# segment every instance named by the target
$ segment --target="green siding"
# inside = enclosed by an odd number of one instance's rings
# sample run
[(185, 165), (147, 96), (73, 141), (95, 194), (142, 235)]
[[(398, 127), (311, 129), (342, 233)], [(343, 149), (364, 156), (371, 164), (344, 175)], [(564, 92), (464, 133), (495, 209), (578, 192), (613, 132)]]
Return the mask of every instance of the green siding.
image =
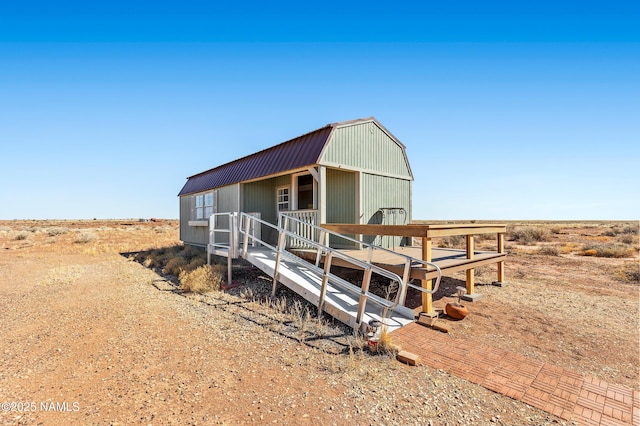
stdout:
[[(327, 210), (327, 223), (356, 223), (356, 205), (357, 201), (356, 190), (356, 173), (343, 171), (335, 169), (327, 169), (326, 176), (327, 198), (326, 202)], [(352, 244), (335, 237), (331, 237), (330, 245), (335, 246), (345, 245), (349, 246)], [(353, 238), (353, 235), (348, 235)]]
[(352, 172), (347, 172), (334, 169), (327, 169), (326, 177), (327, 193), (327, 198), (326, 202), (327, 210), (327, 223), (355, 223), (356, 215), (356, 174)]
[[(288, 185), (292, 182), (289, 175), (263, 180), (244, 184), (242, 197), (243, 211), (248, 213), (257, 212), (261, 212), (261, 219), (270, 223), (277, 224), (276, 188), (280, 186)], [(277, 236), (270, 227), (262, 226), (262, 238), (267, 242), (275, 243)]]
[[(408, 223), (411, 219), (411, 181), (402, 179), (398, 179), (363, 173), (361, 176), (362, 182), (362, 224), (378, 224), (383, 223), (382, 217), (378, 210), (385, 207), (400, 207), (406, 210), (406, 217), (398, 216), (395, 217), (395, 224), (403, 224)], [(366, 242), (384, 243), (382, 245), (394, 245), (398, 246), (400, 243), (400, 236), (393, 240), (389, 237), (382, 238), (378, 236), (375, 240), (371, 237), (365, 238)], [(390, 224), (394, 224), (394, 217), (388, 217), (386, 223)]]
[(406, 161), (403, 148), (395, 142), (392, 138), (373, 122), (367, 122), (359, 124), (336, 128), (323, 156), (319, 163), (331, 166), (339, 165), (343, 167), (371, 171), (378, 174), (404, 177), (411, 179), (411, 173)]

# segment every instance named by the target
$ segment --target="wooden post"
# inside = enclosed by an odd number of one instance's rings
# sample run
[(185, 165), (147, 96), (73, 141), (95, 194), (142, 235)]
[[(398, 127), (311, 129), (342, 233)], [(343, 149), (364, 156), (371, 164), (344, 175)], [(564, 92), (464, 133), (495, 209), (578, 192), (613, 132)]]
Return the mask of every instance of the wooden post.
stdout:
[[(466, 290), (468, 295), (474, 295), (474, 290), (475, 278), (474, 269), (468, 269), (466, 272)], [(474, 237), (473, 235), (466, 235), (467, 251), (467, 259), (474, 259), (474, 254), (475, 248)]]
[[(504, 266), (505, 262), (503, 261), (497, 263), (497, 283), (505, 283)], [(497, 233), (497, 252), (503, 255), (505, 249), (504, 244), (504, 233)]]
[[(422, 237), (422, 260), (429, 262), (433, 261), (432, 260), (432, 243), (431, 239), (427, 237)], [(434, 312), (433, 311), (432, 294), (422, 293), (422, 308), (423, 312), (428, 313)], [(433, 280), (429, 279), (430, 280), (422, 280), (421, 283), (422, 287), (428, 290), (432, 290)]]

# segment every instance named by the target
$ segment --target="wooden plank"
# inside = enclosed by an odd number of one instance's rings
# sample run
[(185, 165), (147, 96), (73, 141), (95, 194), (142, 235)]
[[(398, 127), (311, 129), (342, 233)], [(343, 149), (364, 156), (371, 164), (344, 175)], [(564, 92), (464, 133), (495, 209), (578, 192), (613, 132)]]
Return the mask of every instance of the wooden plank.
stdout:
[[(474, 290), (475, 282), (475, 277), (474, 268), (466, 269), (466, 292), (470, 295), (474, 294), (475, 288)], [(466, 249), (467, 259), (473, 260), (475, 256), (475, 241), (473, 235), (466, 235)]]
[[(488, 252), (476, 252), (473, 259), (467, 259), (465, 251), (454, 249), (432, 248), (432, 262), (438, 265), (444, 273), (448, 274), (482, 266), (488, 264), (503, 262), (506, 258), (506, 253)], [(386, 252), (374, 252), (373, 263), (401, 276), (402, 276), (404, 264), (402, 258)], [(412, 267), (409, 278), (422, 280), (427, 279), (435, 279), (437, 275), (435, 268)], [(404, 247), (396, 249), (399, 253), (416, 258), (421, 258), (421, 247)], [(361, 261), (367, 261), (368, 250), (344, 250), (343, 252)], [(297, 254), (315, 264), (316, 251), (308, 250), (293, 250)], [(347, 261), (334, 257), (332, 261), (332, 265), (353, 269), (362, 270)], [(325, 263), (322, 258), (321, 263)]]
[(360, 234), (372, 236), (377, 235), (385, 235), (408, 237), (425, 237), (429, 226), (418, 226), (418, 227), (407, 225), (391, 225), (369, 224), (365, 225), (355, 224), (321, 224), (320, 226), (334, 232), (341, 234)]
[[(432, 241), (428, 238), (422, 237), (422, 260), (429, 262), (431, 262), (432, 258)], [(423, 312), (427, 313), (431, 313), (433, 309), (432, 295), (422, 292), (422, 304)], [(421, 282), (421, 287), (429, 291), (433, 289), (433, 281), (430, 279), (423, 279)]]
[(330, 224), (322, 223), (320, 226), (337, 233), (344, 234), (384, 235), (421, 238), (425, 237), (429, 238), (460, 235), (492, 233), (502, 233), (506, 232), (506, 225), (500, 224), (462, 224), (440, 225), (418, 225), (414, 224), (404, 225), (359, 224)]
[(440, 229), (429, 229), (427, 235), (432, 238), (449, 236), (462, 235), (472, 234), (473, 235), (489, 233), (495, 233), (506, 232), (506, 227), (498, 226), (489, 226), (491, 227), (479, 228), (462, 228)]
[[(497, 280), (499, 283), (503, 283), (505, 279), (504, 268), (506, 262), (502, 261), (497, 263)], [(504, 239), (505, 233), (499, 233), (497, 237), (497, 249), (498, 253), (503, 254), (505, 250), (504, 243)]]

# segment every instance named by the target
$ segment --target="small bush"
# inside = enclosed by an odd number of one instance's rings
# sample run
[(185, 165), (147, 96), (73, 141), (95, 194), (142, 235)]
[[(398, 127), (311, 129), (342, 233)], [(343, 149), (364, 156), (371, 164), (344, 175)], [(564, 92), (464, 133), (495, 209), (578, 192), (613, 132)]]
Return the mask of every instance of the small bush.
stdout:
[(47, 235), (51, 237), (52, 237), (68, 233), (69, 232), (68, 228), (62, 227), (52, 227), (47, 229)]
[(633, 284), (640, 285), (640, 265), (636, 262), (625, 262), (617, 271), (617, 277), (624, 282), (628, 282)]
[(215, 290), (219, 290), (223, 280), (223, 275), (224, 265), (203, 265), (192, 271), (182, 271), (179, 275), (179, 282), (180, 280), (182, 290), (187, 292), (204, 293)]
[(548, 235), (546, 229), (539, 227), (526, 227), (522, 228), (517, 228), (511, 231), (511, 238), (512, 240), (524, 243), (529, 243), (546, 241), (548, 239)]
[(640, 227), (638, 226), (627, 226), (622, 229), (622, 233), (624, 234), (628, 234), (637, 235), (640, 233)]
[(622, 258), (629, 257), (633, 256), (633, 248), (629, 247), (629, 246), (617, 243), (612, 243), (608, 244), (595, 244), (584, 246), (581, 253), (585, 256), (589, 256), (611, 258)]
[(205, 265), (206, 264), (206, 260), (204, 258), (200, 257), (199, 258), (195, 258), (187, 265), (185, 269), (188, 270), (194, 270), (201, 266)]
[(97, 235), (96, 235), (92, 233), (86, 233), (86, 232), (78, 235), (76, 239), (75, 238), (75, 243), (84, 244), (97, 240)]
[(453, 236), (443, 237), (438, 244), (439, 247), (446, 248), (455, 248), (466, 247), (466, 237), (463, 235), (457, 235)]
[(163, 273), (166, 274), (179, 275), (180, 273), (188, 264), (187, 260), (183, 256), (179, 256), (171, 258), (167, 262), (163, 269)]
[(30, 234), (28, 232), (24, 231), (22, 231), (15, 236), (15, 240), (21, 241), (24, 240), (28, 239)]
[(559, 256), (560, 252), (557, 246), (543, 246), (538, 250), (538, 254), (550, 256)]
[(550, 228), (550, 232), (556, 235), (563, 233), (562, 232), (562, 228), (559, 226), (554, 226)]
[(625, 233), (618, 236), (618, 241), (624, 244), (628, 245), (632, 245), (638, 242), (638, 238), (635, 235), (631, 234)]

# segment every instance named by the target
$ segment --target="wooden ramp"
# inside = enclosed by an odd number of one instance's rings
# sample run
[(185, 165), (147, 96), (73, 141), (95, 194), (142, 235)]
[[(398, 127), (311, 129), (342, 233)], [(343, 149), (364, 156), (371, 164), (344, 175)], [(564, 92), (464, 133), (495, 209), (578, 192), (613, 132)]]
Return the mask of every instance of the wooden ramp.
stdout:
[[(322, 281), (322, 277), (314, 270), (290, 259), (280, 258), (276, 279), (281, 283), (314, 305), (318, 306)], [(360, 288), (345, 282), (343, 288), (330, 284), (327, 287), (323, 306), (323, 310), (333, 317), (355, 329), (357, 325), (356, 321), (359, 302)], [(247, 249), (245, 259), (273, 278), (276, 265), (276, 252), (268, 248), (260, 247), (252, 247)], [(388, 313), (384, 321), (389, 332), (400, 328), (414, 321), (414, 312), (400, 305), (396, 310)], [(383, 308), (369, 301), (360, 325), (366, 325), (371, 320), (383, 321)], [(352, 286), (350, 291), (346, 285)]]

